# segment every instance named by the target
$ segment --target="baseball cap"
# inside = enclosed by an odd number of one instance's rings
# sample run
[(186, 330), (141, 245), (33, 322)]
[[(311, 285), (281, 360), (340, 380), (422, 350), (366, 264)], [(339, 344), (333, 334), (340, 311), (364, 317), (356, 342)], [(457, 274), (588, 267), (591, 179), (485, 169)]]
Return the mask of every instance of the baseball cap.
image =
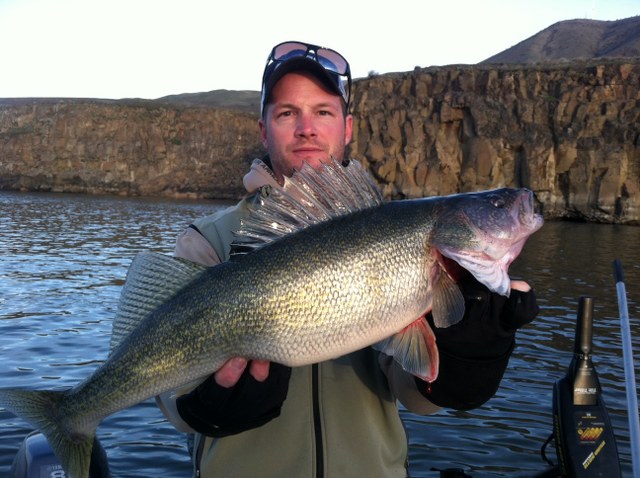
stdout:
[(272, 89), (283, 76), (293, 71), (308, 71), (316, 76), (329, 90), (342, 97), (348, 110), (350, 98), (351, 80), (350, 66), (346, 59), (339, 53), (331, 49), (297, 41), (288, 41), (276, 45), (272, 50), (267, 60), (262, 81), (261, 110), (262, 116), (265, 107), (269, 102)]

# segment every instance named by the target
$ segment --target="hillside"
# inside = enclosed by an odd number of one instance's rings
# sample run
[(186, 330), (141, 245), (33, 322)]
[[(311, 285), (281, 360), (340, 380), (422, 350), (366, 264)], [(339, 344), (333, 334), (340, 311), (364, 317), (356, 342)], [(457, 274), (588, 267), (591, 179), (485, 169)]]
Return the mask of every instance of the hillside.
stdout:
[(640, 58), (640, 15), (630, 18), (614, 21), (604, 21), (581, 19), (562, 21), (555, 24), (510, 48), (485, 60), (480, 63), (526, 64), (551, 61), (564, 61), (603, 58)]
[(188, 106), (204, 106), (231, 109), (252, 113), (258, 112), (260, 107), (260, 92), (247, 90), (226, 90), (223, 89), (206, 92), (181, 94), (167, 96), (154, 100), (159, 103)]
[[(487, 59), (480, 63), (527, 64), (542, 62), (552, 62), (556, 63), (573, 60), (585, 60), (597, 58), (640, 58), (640, 16), (614, 21), (606, 21), (579, 19), (558, 22), (524, 41)], [(179, 94), (167, 96), (153, 100), (164, 104), (190, 106), (202, 106), (231, 109), (251, 113), (259, 113), (260, 92), (247, 90), (214, 90), (208, 92)]]

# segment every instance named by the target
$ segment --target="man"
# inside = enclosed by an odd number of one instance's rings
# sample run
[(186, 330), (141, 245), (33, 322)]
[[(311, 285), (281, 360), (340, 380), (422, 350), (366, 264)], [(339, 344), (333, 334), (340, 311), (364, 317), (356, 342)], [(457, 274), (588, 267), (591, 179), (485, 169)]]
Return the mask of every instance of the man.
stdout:
[[(407, 439), (395, 402), (399, 400), (411, 411), (427, 415), (445, 406), (464, 410), (481, 405), (495, 393), (514, 345), (515, 329), (533, 319), (537, 311), (534, 294), (526, 283), (515, 283), (509, 299), (490, 293), (461, 270), (460, 287), (466, 297), (467, 311), (462, 322), (447, 329), (435, 329), (441, 356), (440, 377), (432, 383), (425, 383), (404, 372), (393, 360), (369, 347), (337, 359), (292, 369), (279, 364), (235, 358), (201, 383), (157, 398), (162, 409), (179, 430), (196, 432), (194, 450), (195, 475), (206, 477), (290, 477), (407, 476)], [(249, 195), (235, 207), (198, 220), (178, 238), (175, 254), (211, 267), (229, 258), (232, 232), (239, 228), (241, 216), (248, 214), (247, 204), (262, 186), (277, 187), (305, 162), (316, 168), (334, 158), (341, 160), (352, 135), (352, 116), (348, 114), (351, 85), (349, 63), (334, 50), (298, 42), (286, 42), (273, 47), (263, 74), (260, 131), (268, 156), (255, 160), (243, 181)]]

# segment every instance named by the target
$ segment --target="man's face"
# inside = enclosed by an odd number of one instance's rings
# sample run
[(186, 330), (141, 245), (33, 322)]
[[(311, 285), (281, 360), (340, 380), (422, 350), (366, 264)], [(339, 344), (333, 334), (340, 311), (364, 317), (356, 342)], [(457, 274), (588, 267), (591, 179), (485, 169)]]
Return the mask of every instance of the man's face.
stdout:
[(323, 84), (311, 74), (302, 71), (285, 74), (271, 90), (271, 102), (267, 105), (265, 114), (259, 123), (262, 141), (270, 156), (274, 172), (280, 182), (284, 176), (291, 176), (294, 170), (299, 170), (305, 162), (318, 169), (320, 164), (329, 162), (331, 156), (342, 161), (346, 144), (350, 143), (352, 132), (352, 115), (344, 116), (341, 97), (327, 90)]

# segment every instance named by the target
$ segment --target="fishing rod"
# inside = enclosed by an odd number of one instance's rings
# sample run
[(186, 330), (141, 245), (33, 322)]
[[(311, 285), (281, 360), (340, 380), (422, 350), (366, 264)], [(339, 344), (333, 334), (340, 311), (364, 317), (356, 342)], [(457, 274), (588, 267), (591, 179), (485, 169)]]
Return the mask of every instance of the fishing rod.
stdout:
[(624, 282), (622, 264), (617, 258), (613, 263), (614, 273), (620, 317), (626, 390), (628, 414), (632, 463), (633, 474), (634, 478), (640, 478), (640, 423), (635, 375), (629, 317), (625, 283)]

